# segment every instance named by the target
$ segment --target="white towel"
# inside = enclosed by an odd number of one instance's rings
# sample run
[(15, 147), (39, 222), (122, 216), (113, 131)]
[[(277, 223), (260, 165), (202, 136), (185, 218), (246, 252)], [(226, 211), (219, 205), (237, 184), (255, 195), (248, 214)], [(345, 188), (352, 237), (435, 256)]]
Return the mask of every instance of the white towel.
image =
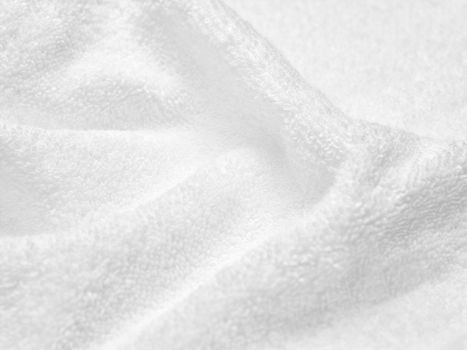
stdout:
[[(295, 61), (303, 38), (291, 33), (292, 45), (276, 48), (233, 10), (217, 0), (87, 0), (71, 2), (56, 0), (1, 0), (0, 15), (0, 349), (39, 350), (312, 349), (466, 349), (467, 343), (467, 143), (462, 140), (464, 100), (460, 97), (454, 119), (459, 127), (449, 128), (449, 105), (462, 94), (466, 79), (463, 61), (446, 60), (454, 72), (424, 95), (408, 77), (393, 95), (371, 90), (384, 85), (384, 77), (372, 86), (366, 79), (352, 96), (359, 75), (330, 76), (328, 86), (324, 69), (317, 86), (312, 88), (314, 73), (295, 70), (281, 52)], [(444, 91), (437, 108), (447, 108), (446, 117), (432, 112), (427, 129), (420, 128), (432, 93)], [(326, 72), (350, 69), (343, 49), (324, 51), (322, 58), (336, 57)], [(270, 23), (244, 1), (228, 1), (255, 24)], [(420, 105), (406, 109), (415, 122), (403, 123), (404, 93), (420, 96)], [(278, 45), (288, 38), (286, 26), (279, 31), (262, 27), (261, 31)], [(442, 20), (438, 30), (449, 37), (459, 22)], [(273, 12), (287, 8), (287, 2), (258, 2)], [(450, 41), (461, 60), (466, 40)], [(396, 68), (386, 81), (397, 86)], [(438, 15), (458, 18), (461, 9)], [(375, 34), (386, 27), (373, 19)], [(378, 61), (368, 60), (371, 69), (378, 71)], [(388, 13), (389, 18), (405, 18), (402, 13)], [(436, 120), (444, 128), (436, 138)], [(332, 11), (327, 20), (340, 22)], [(407, 56), (399, 61), (416, 66)], [(309, 15), (294, 11), (297, 20)], [(304, 47), (303, 55), (311, 58), (309, 48)], [(355, 55), (364, 61), (365, 49)], [(435, 33), (426, 34), (428, 46)], [(335, 99), (328, 100), (319, 89)]]

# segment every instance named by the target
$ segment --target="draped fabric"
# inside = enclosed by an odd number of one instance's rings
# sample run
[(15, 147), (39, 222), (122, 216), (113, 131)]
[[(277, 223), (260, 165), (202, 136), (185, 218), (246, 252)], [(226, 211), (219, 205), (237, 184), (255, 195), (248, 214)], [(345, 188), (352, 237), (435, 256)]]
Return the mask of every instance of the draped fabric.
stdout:
[[(386, 117), (400, 112), (381, 110), (381, 123), (354, 115), (358, 109), (345, 103), (345, 90), (336, 91), (336, 103), (327, 97), (284, 58), (283, 53), (231, 8), (217, 0), (109, 0), (94, 1), (1, 0), (0, 13), (0, 349), (40, 350), (313, 349), (464, 349), (467, 344), (467, 145), (457, 133), (455, 137), (430, 137), (423, 133), (384, 126)], [(228, 1), (241, 12), (240, 2)], [(335, 83), (325, 86), (332, 93)]]

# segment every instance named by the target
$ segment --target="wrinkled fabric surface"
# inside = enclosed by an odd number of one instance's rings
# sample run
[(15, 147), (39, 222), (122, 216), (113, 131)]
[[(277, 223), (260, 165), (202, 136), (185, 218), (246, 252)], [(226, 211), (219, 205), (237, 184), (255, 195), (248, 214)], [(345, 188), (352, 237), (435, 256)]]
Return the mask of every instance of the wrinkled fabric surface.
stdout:
[(320, 90), (348, 116), (410, 131), (422, 136), (466, 140), (467, 133), (467, 1), (463, 0), (343, 0), (223, 0), (247, 20), (281, 52), (310, 84)]
[[(305, 36), (262, 26), (268, 21), (246, 1), (226, 1), (234, 10), (218, 0), (117, 0), (113, 1), (1, 0), (0, 15), (0, 349), (36, 350), (321, 349), (467, 349), (467, 144), (462, 136), (465, 113), (465, 37), (458, 33), (451, 42), (453, 54), (430, 60), (427, 70), (410, 59), (436, 50), (437, 32), (449, 38), (459, 25), (466, 2), (447, 2), (431, 32), (422, 29), (422, 49), (400, 59), (389, 38), (381, 43), (385, 25), (367, 13), (374, 35), (365, 41), (358, 30), (343, 39), (349, 45), (321, 53), (313, 51), (313, 37), (303, 46)], [(309, 13), (336, 28), (357, 10), (332, 11), (334, 4), (314, 1), (317, 11), (294, 11), (298, 19)], [(422, 88), (398, 70), (377, 68), (392, 58), (422, 72)], [(359, 80), (364, 68), (351, 75), (352, 62), (367, 62), (374, 77), (380, 69), (388, 73), (378, 80)], [(281, 13), (288, 3), (258, 1), (254, 4)], [(304, 64), (294, 68), (297, 57), (309, 57), (310, 70), (304, 73)], [(389, 19), (408, 21), (406, 12), (388, 12)], [(388, 60), (370, 58), (379, 51), (393, 53)], [(352, 41), (378, 43), (359, 51)], [(419, 0), (416, 5), (429, 10), (435, 2)], [(333, 41), (330, 36), (318, 42), (320, 48)], [(414, 107), (407, 96), (421, 96)], [(445, 127), (437, 136), (434, 121)], [(413, 119), (404, 124), (404, 112)], [(377, 92), (388, 81), (388, 90)], [(405, 43), (403, 30), (397, 39)], [(449, 128), (451, 114), (456, 127)], [(331, 57), (332, 65), (322, 64)]]

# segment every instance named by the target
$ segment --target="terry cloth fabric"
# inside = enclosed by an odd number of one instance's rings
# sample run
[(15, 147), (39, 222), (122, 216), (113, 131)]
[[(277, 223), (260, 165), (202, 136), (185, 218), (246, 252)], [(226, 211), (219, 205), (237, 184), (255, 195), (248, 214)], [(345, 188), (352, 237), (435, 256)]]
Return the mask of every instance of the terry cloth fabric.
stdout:
[[(367, 349), (466, 349), (467, 343), (467, 146), (461, 130), (465, 125), (466, 35), (455, 30), (465, 27), (466, 2), (417, 1), (397, 11), (399, 1), (387, 1), (393, 10), (381, 13), (362, 0), (351, 6), (329, 2), (227, 1), (236, 11), (217, 0), (115, 0), (109, 1), (1, 0), (0, 15), (0, 350), (78, 350)], [(288, 33), (287, 26), (272, 28), (264, 23), (283, 23), (294, 18), (307, 30)], [(446, 37), (449, 54), (426, 58), (427, 66), (416, 63), (442, 43)], [(421, 85), (390, 62), (418, 69)], [(422, 17), (408, 16), (421, 10), (438, 19), (431, 31)], [(306, 39), (306, 31), (328, 35), (336, 30), (341, 40), (319, 36), (315, 52), (313, 37)], [(380, 18), (407, 24), (407, 32), (388, 28)], [(409, 34), (413, 17), (420, 34), (421, 45)], [(360, 24), (349, 19), (361, 8), (366, 8), (360, 16), (368, 21)], [(352, 62), (367, 64), (371, 76), (359, 81), (365, 70)], [(339, 30), (341, 23), (356, 30), (346, 37)], [(310, 57), (308, 72), (303, 62), (292, 68), (299, 57)], [(319, 19), (316, 26), (306, 24), (309, 15)], [(393, 35), (407, 52), (391, 44)], [(256, 8), (268, 8), (263, 17)], [(370, 27), (368, 38), (359, 36)]]

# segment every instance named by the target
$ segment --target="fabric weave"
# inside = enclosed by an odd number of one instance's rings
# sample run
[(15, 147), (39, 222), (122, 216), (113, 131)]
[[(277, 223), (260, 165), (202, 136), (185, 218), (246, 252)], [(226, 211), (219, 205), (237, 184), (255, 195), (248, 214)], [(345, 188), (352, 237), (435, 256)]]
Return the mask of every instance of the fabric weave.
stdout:
[(218, 0), (122, 0), (115, 1), (3, 0), (0, 4), (0, 278), (0, 349), (37, 350), (315, 349), (464, 349), (467, 332), (467, 143), (457, 138), (433, 138), (349, 117), (295, 70), (282, 54), (234, 11)]

